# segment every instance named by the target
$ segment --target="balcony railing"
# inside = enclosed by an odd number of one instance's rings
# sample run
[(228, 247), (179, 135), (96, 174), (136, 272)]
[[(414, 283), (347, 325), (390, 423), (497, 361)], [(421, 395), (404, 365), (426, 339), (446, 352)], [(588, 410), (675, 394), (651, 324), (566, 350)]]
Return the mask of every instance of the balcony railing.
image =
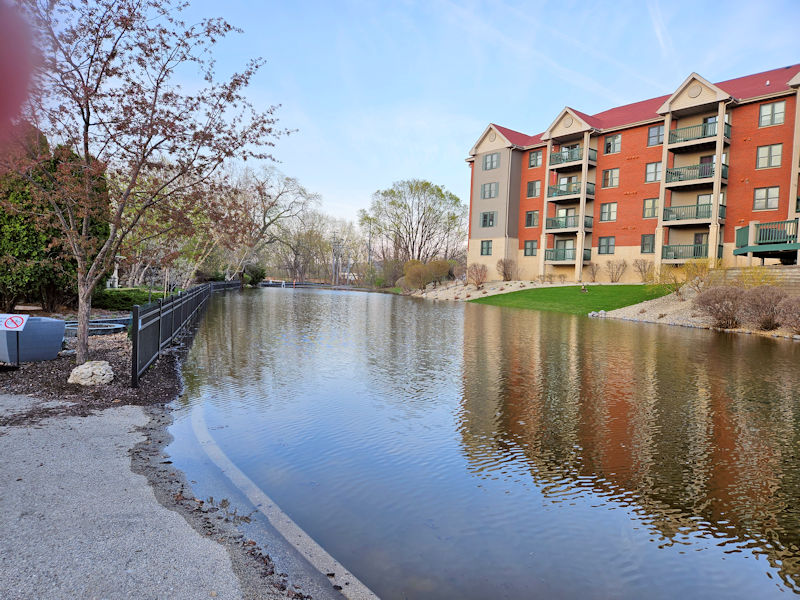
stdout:
[[(669, 143), (672, 144), (714, 137), (717, 133), (717, 122), (712, 123), (706, 123), (685, 127), (674, 129), (669, 132)], [(724, 136), (730, 138), (731, 134), (731, 125), (725, 122), (724, 129)]]
[(708, 258), (708, 244), (689, 244), (687, 245), (664, 245), (662, 249), (662, 259), (671, 260), (686, 260), (694, 258)]
[[(566, 183), (548, 186), (548, 197), (555, 197), (579, 194), (581, 190), (581, 182), (573, 182), (569, 183)], [(586, 182), (587, 194), (593, 195), (595, 190), (595, 184), (591, 182)]]
[[(554, 248), (554, 249), (545, 249), (545, 259), (549, 261), (574, 261), (576, 257), (576, 248)], [(591, 248), (583, 249), (583, 261), (591, 261)]]
[[(711, 163), (704, 163), (682, 167), (676, 167), (668, 168), (666, 174), (666, 181), (667, 183), (705, 179), (713, 177), (715, 164)], [(728, 165), (722, 164), (722, 178), (727, 179), (728, 175)]]
[(797, 219), (792, 219), (784, 221), (760, 223), (755, 226), (756, 232), (755, 240), (757, 244), (767, 244), (796, 243), (798, 238), (798, 223)]
[[(546, 220), (546, 229), (569, 229), (578, 228), (579, 220), (579, 215), (569, 215), (560, 217), (548, 218)], [(584, 216), (584, 228), (591, 229), (593, 225), (593, 216)]]
[(749, 237), (749, 227), (745, 226), (736, 229), (735, 234), (735, 242), (736, 248), (740, 248), (744, 247), (748, 245)]
[(711, 213), (712, 205), (708, 204), (701, 204), (697, 205), (672, 206), (664, 208), (663, 221), (670, 221), (696, 219), (710, 219)]
[[(583, 147), (579, 146), (580, 147), (571, 148), (553, 152), (550, 155), (550, 164), (553, 166), (572, 162), (582, 160), (583, 156)], [(588, 157), (590, 161), (596, 161), (597, 157), (597, 150), (590, 148), (588, 150)]]

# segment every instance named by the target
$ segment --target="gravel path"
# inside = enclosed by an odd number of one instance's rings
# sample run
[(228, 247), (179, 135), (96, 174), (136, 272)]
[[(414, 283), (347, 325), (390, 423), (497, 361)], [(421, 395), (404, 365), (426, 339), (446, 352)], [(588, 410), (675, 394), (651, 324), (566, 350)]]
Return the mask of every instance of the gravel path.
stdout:
[[(20, 599), (79, 598), (239, 598), (243, 595), (225, 548), (196, 532), (181, 516), (159, 504), (145, 478), (131, 472), (129, 450), (145, 437), (135, 430), (149, 421), (142, 407), (121, 406), (86, 417), (63, 417), (41, 420), (33, 427), (0, 427), (0, 522), (3, 531), (0, 558), (0, 597)], [(32, 399), (0, 395), (0, 405), (8, 412), (28, 409)]]

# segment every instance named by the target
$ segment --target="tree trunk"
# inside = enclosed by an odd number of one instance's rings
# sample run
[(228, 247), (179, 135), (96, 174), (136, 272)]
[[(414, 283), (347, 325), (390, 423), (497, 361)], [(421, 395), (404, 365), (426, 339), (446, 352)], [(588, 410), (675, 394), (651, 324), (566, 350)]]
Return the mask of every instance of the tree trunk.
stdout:
[(78, 285), (78, 313), (77, 336), (76, 363), (80, 365), (86, 362), (89, 358), (88, 339), (88, 332), (91, 309), (92, 287), (83, 277), (79, 276)]

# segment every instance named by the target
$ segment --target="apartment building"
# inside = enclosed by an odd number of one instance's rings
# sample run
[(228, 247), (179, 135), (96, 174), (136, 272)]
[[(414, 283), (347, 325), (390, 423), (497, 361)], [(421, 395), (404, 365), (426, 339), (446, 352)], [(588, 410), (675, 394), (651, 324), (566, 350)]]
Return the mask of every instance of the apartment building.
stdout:
[(621, 281), (639, 280), (632, 262), (641, 258), (656, 266), (681, 264), (691, 259), (721, 259), (724, 266), (741, 266), (766, 261), (797, 265), (800, 248), (798, 237), (800, 156), (800, 70), (799, 64), (714, 84), (693, 72), (672, 94), (618, 107), (591, 116), (566, 106), (542, 133), (530, 136), (495, 124), (488, 125), (470, 152), (471, 185), (468, 263), (486, 263), (491, 278), (497, 278), (496, 264), (499, 259), (514, 259), (521, 279), (533, 279), (545, 273), (577, 282), (590, 280), (592, 265), (599, 269), (598, 281), (607, 281), (606, 262), (625, 260), (628, 266)]

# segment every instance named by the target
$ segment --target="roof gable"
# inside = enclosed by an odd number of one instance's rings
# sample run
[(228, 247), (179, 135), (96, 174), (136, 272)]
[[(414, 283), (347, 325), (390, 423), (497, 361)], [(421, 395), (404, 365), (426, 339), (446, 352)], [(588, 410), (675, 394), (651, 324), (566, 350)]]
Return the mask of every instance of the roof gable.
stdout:
[(554, 137), (576, 134), (595, 128), (589, 121), (594, 121), (591, 117), (569, 107), (565, 107), (547, 129), (541, 135), (541, 140), (548, 140)]
[(719, 87), (709, 82), (701, 76), (693, 72), (684, 81), (678, 88), (661, 106), (657, 111), (660, 115), (672, 111), (731, 99), (731, 96)]

